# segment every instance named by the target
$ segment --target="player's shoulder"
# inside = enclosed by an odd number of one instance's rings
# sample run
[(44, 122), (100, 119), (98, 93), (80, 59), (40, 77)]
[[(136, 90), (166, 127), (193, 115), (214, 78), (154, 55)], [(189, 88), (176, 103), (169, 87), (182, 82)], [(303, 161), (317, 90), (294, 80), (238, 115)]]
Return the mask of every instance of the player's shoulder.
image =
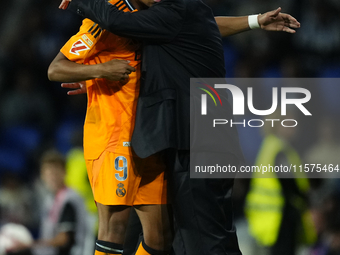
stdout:
[(82, 25), (83, 26), (90, 26), (88, 25), (95, 23), (93, 21), (87, 18), (85, 18), (84, 20), (83, 18)]
[[(98, 29), (99, 31), (100, 26), (98, 24), (91, 20), (87, 18), (85, 19), (84, 19), (80, 28), (80, 32), (83, 33), (90, 33), (95, 32), (93, 31), (99, 32)], [(100, 29), (100, 31), (101, 32), (104, 29)]]
[(103, 30), (98, 24), (89, 19), (84, 19), (78, 33), (71, 37), (67, 43), (65, 44), (63, 48), (66, 47), (66, 51), (77, 56), (83, 55), (86, 54), (87, 56), (87, 51), (91, 49), (96, 43), (99, 39), (101, 34), (102, 34)]

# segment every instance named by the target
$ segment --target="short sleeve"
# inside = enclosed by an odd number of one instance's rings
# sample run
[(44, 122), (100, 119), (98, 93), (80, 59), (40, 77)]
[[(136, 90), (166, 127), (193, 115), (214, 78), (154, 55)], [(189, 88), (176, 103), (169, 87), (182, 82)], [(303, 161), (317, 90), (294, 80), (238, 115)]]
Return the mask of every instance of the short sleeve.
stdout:
[(100, 36), (103, 30), (101, 29), (99, 25), (92, 21), (88, 19), (84, 19), (81, 27), (78, 33), (70, 38), (67, 42), (61, 49), (60, 51), (71, 61), (79, 63), (84, 63), (84, 60), (94, 54), (95, 47), (96, 43)]

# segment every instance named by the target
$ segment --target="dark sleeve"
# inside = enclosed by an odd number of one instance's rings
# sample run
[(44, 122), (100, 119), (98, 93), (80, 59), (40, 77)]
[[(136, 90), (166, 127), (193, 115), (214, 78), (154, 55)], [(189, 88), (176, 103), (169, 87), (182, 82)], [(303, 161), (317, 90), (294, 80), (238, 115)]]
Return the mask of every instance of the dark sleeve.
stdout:
[(76, 211), (74, 207), (71, 203), (67, 203), (64, 207), (64, 208), (61, 215), (59, 219), (58, 226), (58, 232), (73, 232), (75, 231), (76, 223)]
[(183, 0), (163, 0), (146, 10), (131, 13), (121, 11), (115, 6), (107, 2), (107, 0), (72, 0), (68, 6), (68, 10), (72, 11), (97, 23), (103, 28), (117, 35), (155, 42), (162, 42), (171, 41), (179, 32), (183, 23), (183, 18), (185, 14), (185, 7)]

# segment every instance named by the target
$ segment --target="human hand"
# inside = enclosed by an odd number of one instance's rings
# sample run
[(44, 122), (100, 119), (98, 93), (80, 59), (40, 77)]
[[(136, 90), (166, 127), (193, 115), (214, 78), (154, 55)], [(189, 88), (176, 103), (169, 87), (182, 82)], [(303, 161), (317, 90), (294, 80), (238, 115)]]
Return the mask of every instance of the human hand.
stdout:
[(104, 78), (108, 80), (115, 81), (122, 81), (122, 82), (129, 78), (129, 74), (136, 71), (137, 70), (133, 67), (129, 65), (130, 61), (116, 59), (100, 64), (97, 65), (98, 71), (101, 73), (100, 78)]
[(87, 93), (86, 88), (85, 82), (76, 82), (74, 83), (62, 83), (61, 86), (63, 88), (73, 89), (69, 91), (68, 90), (67, 95), (74, 95), (85, 94)]
[(61, 4), (59, 5), (59, 9), (61, 9), (66, 10), (68, 6), (68, 4), (69, 4), (71, 0), (62, 0)]
[(279, 12), (281, 11), (281, 7), (278, 8), (278, 9), (264, 13), (264, 14), (258, 16), (258, 21), (261, 28), (261, 29), (269, 31), (282, 31), (290, 33), (294, 33), (297, 32), (293, 29), (299, 28), (300, 24), (295, 18), (288, 14), (283, 13)]

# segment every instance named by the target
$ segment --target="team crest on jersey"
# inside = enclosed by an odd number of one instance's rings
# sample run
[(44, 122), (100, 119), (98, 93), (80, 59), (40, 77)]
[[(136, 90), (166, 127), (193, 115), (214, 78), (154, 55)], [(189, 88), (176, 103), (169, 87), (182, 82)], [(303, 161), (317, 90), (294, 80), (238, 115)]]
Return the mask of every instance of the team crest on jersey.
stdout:
[(123, 142), (123, 147), (130, 147), (131, 146), (131, 142)]
[(80, 39), (76, 41), (72, 46), (70, 50), (70, 53), (74, 54), (79, 56), (80, 55), (79, 52), (84, 51), (90, 49), (89, 46), (88, 46), (84, 43), (82, 39)]
[(124, 188), (124, 184), (120, 183), (117, 185), (119, 187), (116, 189), (116, 193), (118, 197), (124, 197), (126, 194), (126, 189)]

